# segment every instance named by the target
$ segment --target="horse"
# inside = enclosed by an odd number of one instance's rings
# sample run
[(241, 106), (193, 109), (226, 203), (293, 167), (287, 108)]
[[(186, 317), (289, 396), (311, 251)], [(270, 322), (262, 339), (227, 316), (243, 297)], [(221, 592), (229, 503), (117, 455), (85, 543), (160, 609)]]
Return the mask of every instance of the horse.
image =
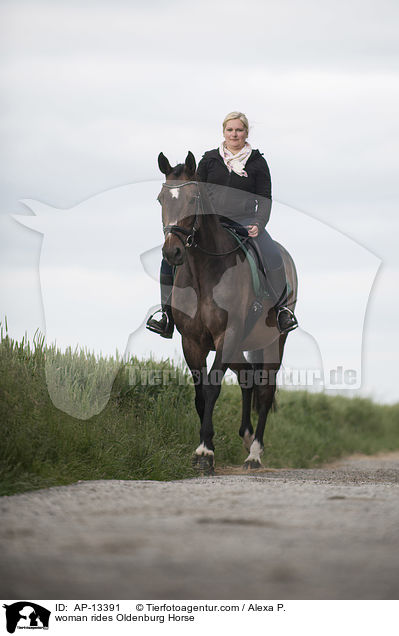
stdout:
[[(229, 367), (237, 376), (242, 394), (242, 413), (239, 434), (248, 453), (243, 469), (258, 469), (262, 467), (261, 456), (264, 450), (263, 440), (267, 417), (273, 404), (276, 388), (276, 376), (281, 364), (287, 334), (281, 334), (277, 327), (276, 313), (271, 300), (264, 300), (260, 306), (261, 313), (249, 333), (246, 324), (247, 317), (256, 297), (247, 257), (234, 237), (222, 224), (220, 216), (214, 211), (204, 183), (200, 182), (196, 174), (196, 159), (189, 150), (184, 164), (177, 164), (173, 169), (162, 151), (158, 157), (158, 166), (166, 179), (157, 198), (162, 207), (162, 219), (164, 234), (163, 255), (175, 271), (170, 304), (176, 327), (181, 335), (184, 357), (192, 375), (195, 389), (195, 404), (200, 422), (200, 442), (193, 455), (192, 465), (203, 474), (214, 474), (215, 459), (214, 434), (212, 419), (215, 404), (220, 393), (223, 376)], [(297, 276), (294, 262), (288, 252), (280, 245), (288, 282), (286, 304), (294, 310), (297, 291)], [(251, 423), (251, 403), (257, 410), (258, 418), (255, 433)], [(207, 357), (211, 350), (216, 352), (211, 369), (207, 372)]]

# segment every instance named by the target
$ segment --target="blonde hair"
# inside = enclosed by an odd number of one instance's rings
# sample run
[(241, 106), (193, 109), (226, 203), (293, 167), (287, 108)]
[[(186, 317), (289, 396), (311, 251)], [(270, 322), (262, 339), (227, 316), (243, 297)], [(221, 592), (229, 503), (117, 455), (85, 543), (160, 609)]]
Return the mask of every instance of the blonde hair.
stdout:
[(249, 131), (249, 125), (248, 120), (245, 114), (241, 112), (237, 111), (232, 111), (234, 112), (231, 112), (227, 115), (226, 116), (223, 121), (223, 133), (224, 131), (228, 121), (235, 119), (239, 119), (241, 121), (245, 128), (247, 132), (248, 135)]

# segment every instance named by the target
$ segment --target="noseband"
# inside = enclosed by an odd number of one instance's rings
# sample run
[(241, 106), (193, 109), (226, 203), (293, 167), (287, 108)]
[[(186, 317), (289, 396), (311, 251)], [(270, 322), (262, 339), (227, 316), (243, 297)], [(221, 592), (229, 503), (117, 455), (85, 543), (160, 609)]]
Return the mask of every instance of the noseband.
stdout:
[[(181, 188), (187, 185), (193, 184), (197, 184), (197, 194), (195, 195), (196, 203), (194, 221), (191, 231), (179, 226), (180, 225), (170, 225), (164, 226), (164, 236), (169, 233), (173, 234), (179, 238), (185, 248), (188, 247), (196, 246), (195, 239), (195, 234), (199, 228), (198, 215), (200, 204), (200, 196), (197, 181), (190, 180), (177, 185), (173, 185), (165, 183), (161, 186), (170, 189), (174, 189)], [(182, 234), (187, 239), (184, 241)]]

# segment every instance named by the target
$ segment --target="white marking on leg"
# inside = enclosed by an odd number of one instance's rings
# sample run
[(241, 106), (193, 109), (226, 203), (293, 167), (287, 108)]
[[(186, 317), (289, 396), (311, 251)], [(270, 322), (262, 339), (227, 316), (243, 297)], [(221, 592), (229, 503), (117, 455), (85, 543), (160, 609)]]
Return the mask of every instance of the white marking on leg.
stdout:
[(253, 461), (261, 463), (261, 456), (263, 453), (263, 449), (258, 441), (255, 439), (251, 445), (250, 449), (250, 453), (248, 457), (246, 458), (245, 462)]
[(254, 439), (254, 433), (250, 434), (248, 430), (246, 430), (243, 437), (243, 442), (245, 449), (249, 452)]
[(200, 455), (209, 455), (214, 456), (214, 451), (208, 449), (205, 445), (203, 441), (197, 448), (195, 451), (195, 454)]
[(179, 198), (179, 194), (180, 192), (179, 188), (171, 188), (170, 191), (172, 198), (178, 199)]

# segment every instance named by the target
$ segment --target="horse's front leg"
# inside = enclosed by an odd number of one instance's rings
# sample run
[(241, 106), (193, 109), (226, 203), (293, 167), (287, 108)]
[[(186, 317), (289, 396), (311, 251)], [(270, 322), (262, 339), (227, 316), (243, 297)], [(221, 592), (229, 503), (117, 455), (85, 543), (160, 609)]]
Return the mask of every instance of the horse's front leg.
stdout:
[[(226, 371), (232, 361), (237, 360), (237, 338), (235, 330), (231, 328), (225, 331), (219, 338), (214, 338), (216, 352), (214, 361), (211, 369), (207, 376), (204, 375), (202, 389), (203, 401), (203, 417), (201, 423), (200, 440), (200, 444), (196, 451), (196, 455), (201, 458), (205, 458), (206, 463), (209, 465), (210, 472), (213, 472), (214, 466), (214, 452), (213, 437), (214, 433), (212, 420), (215, 404), (220, 394), (222, 381)], [(204, 459), (199, 459), (200, 464), (204, 463)]]
[(213, 431), (209, 432), (208, 427), (204, 428), (204, 417), (206, 400), (205, 397), (204, 387), (207, 383), (207, 374), (206, 359), (210, 349), (197, 341), (183, 336), (182, 341), (184, 356), (192, 374), (195, 391), (195, 405), (200, 421), (200, 443), (194, 453), (192, 461), (194, 467), (204, 474), (213, 474), (214, 470), (214, 448), (212, 440), (213, 436)]
[(200, 435), (200, 443), (195, 452), (194, 459), (194, 465), (198, 466), (203, 473), (214, 474), (214, 447), (213, 440), (214, 432), (212, 419), (214, 407), (217, 399), (220, 393), (222, 380), (227, 368), (227, 364), (221, 364), (221, 353), (217, 351), (214, 362), (208, 375), (206, 372), (206, 367), (202, 375), (202, 384), (203, 414), (201, 422)]

